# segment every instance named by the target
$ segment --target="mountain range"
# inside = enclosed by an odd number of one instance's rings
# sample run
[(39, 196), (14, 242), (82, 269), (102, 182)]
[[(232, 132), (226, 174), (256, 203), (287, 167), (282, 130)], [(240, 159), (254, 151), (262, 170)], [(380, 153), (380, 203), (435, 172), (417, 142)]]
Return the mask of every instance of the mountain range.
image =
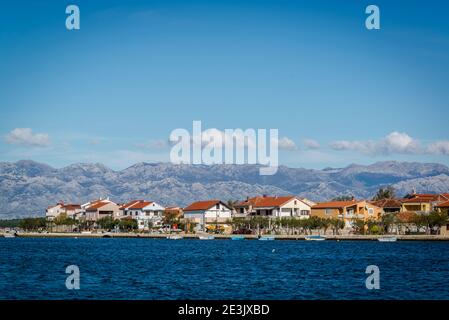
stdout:
[(262, 194), (279, 195), (298, 195), (316, 201), (328, 200), (340, 195), (352, 195), (358, 198), (371, 198), (380, 187), (391, 185), (396, 189), (398, 195), (405, 195), (413, 190), (423, 193), (449, 192), (449, 167), (441, 164), (389, 161), (379, 162), (369, 165), (352, 164), (343, 168), (328, 168), (321, 170), (280, 166), (277, 173), (272, 176), (259, 176), (260, 165), (176, 165), (169, 163), (138, 163), (123, 170), (115, 171), (101, 164), (95, 163), (77, 163), (59, 169), (26, 159), (16, 162), (0, 162), (0, 219), (44, 215), (46, 206), (59, 201), (70, 203), (83, 203), (96, 198), (108, 197), (117, 202), (143, 198), (155, 201), (163, 205), (184, 206), (195, 200), (218, 198), (224, 200), (235, 200)]

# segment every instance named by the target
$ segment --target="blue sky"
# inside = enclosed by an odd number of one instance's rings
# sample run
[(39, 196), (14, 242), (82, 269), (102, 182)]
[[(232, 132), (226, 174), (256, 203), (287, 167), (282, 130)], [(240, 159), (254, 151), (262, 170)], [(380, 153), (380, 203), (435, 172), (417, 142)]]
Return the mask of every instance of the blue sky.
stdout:
[[(201, 120), (204, 129), (251, 128), (278, 128), (280, 136), (290, 143), (280, 151), (280, 163), (291, 166), (317, 168), (346, 166), (351, 163), (369, 163), (382, 160), (394, 160), (449, 163), (449, 4), (445, 1), (198, 1), (73, 1), (81, 10), (81, 30), (68, 31), (65, 27), (67, 1), (19, 1), (1, 2), (0, 22), (0, 161), (31, 159), (59, 167), (76, 162), (101, 162), (118, 170), (140, 161), (169, 161), (169, 148), (164, 143), (173, 129), (185, 128), (191, 131), (193, 120)], [(370, 4), (378, 4), (381, 14), (381, 30), (365, 29), (365, 7)]]

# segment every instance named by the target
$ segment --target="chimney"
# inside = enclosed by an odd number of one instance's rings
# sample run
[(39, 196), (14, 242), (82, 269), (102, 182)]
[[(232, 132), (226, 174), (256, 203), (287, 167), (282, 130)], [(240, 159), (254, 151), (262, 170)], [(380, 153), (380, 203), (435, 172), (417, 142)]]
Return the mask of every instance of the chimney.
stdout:
[(268, 196), (265, 194), (263, 194), (263, 198), (266, 198)]

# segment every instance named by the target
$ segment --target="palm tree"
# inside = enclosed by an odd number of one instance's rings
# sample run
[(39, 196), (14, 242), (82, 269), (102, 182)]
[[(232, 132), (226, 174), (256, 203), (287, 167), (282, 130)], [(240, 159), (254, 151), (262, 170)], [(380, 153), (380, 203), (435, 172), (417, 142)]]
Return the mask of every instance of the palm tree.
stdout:
[(387, 187), (379, 189), (376, 194), (373, 198), (374, 201), (386, 199), (394, 199), (395, 197), (395, 189), (391, 186), (387, 186)]

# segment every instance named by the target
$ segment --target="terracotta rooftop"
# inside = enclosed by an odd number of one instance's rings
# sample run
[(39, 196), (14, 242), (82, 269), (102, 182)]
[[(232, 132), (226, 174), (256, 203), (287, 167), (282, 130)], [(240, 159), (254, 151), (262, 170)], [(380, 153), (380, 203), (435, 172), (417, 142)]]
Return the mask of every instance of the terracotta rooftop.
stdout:
[(220, 200), (208, 200), (204, 201), (198, 201), (191, 204), (183, 210), (185, 211), (189, 211), (206, 210), (210, 209), (212, 207), (217, 204), (221, 202)]
[(255, 207), (279, 207), (296, 197), (293, 196), (276, 196), (272, 197), (258, 197), (254, 204), (252, 205)]
[[(257, 197), (249, 198), (236, 204), (236, 207), (246, 206), (251, 205), (254, 207), (277, 207), (282, 205), (296, 197), (294, 196), (259, 196)], [(299, 198), (297, 200), (301, 201)]]
[(436, 206), (438, 207), (443, 208), (449, 208), (449, 201), (447, 201), (445, 202), (440, 203)]
[(99, 201), (94, 203), (85, 209), (87, 210), (85, 211), (96, 211), (97, 209), (102, 207), (110, 203), (111, 202), (103, 201)]
[(119, 209), (122, 210), (130, 207), (135, 204), (139, 202), (140, 202), (145, 200), (134, 200), (132, 201), (131, 201), (122, 205), (121, 205)]
[(128, 209), (141, 209), (151, 204), (153, 202), (145, 201), (140, 201), (136, 203), (129, 207)]
[(67, 210), (70, 210), (81, 209), (81, 205), (77, 204), (65, 204), (67, 205), (63, 205), (63, 208)]
[(403, 203), (426, 203), (431, 202), (438, 201), (440, 197), (440, 195), (436, 194), (415, 194), (414, 197), (402, 200)]
[(321, 202), (311, 208), (313, 209), (332, 208), (341, 208), (353, 205), (357, 203), (357, 201), (353, 200), (349, 201), (339, 201)]

